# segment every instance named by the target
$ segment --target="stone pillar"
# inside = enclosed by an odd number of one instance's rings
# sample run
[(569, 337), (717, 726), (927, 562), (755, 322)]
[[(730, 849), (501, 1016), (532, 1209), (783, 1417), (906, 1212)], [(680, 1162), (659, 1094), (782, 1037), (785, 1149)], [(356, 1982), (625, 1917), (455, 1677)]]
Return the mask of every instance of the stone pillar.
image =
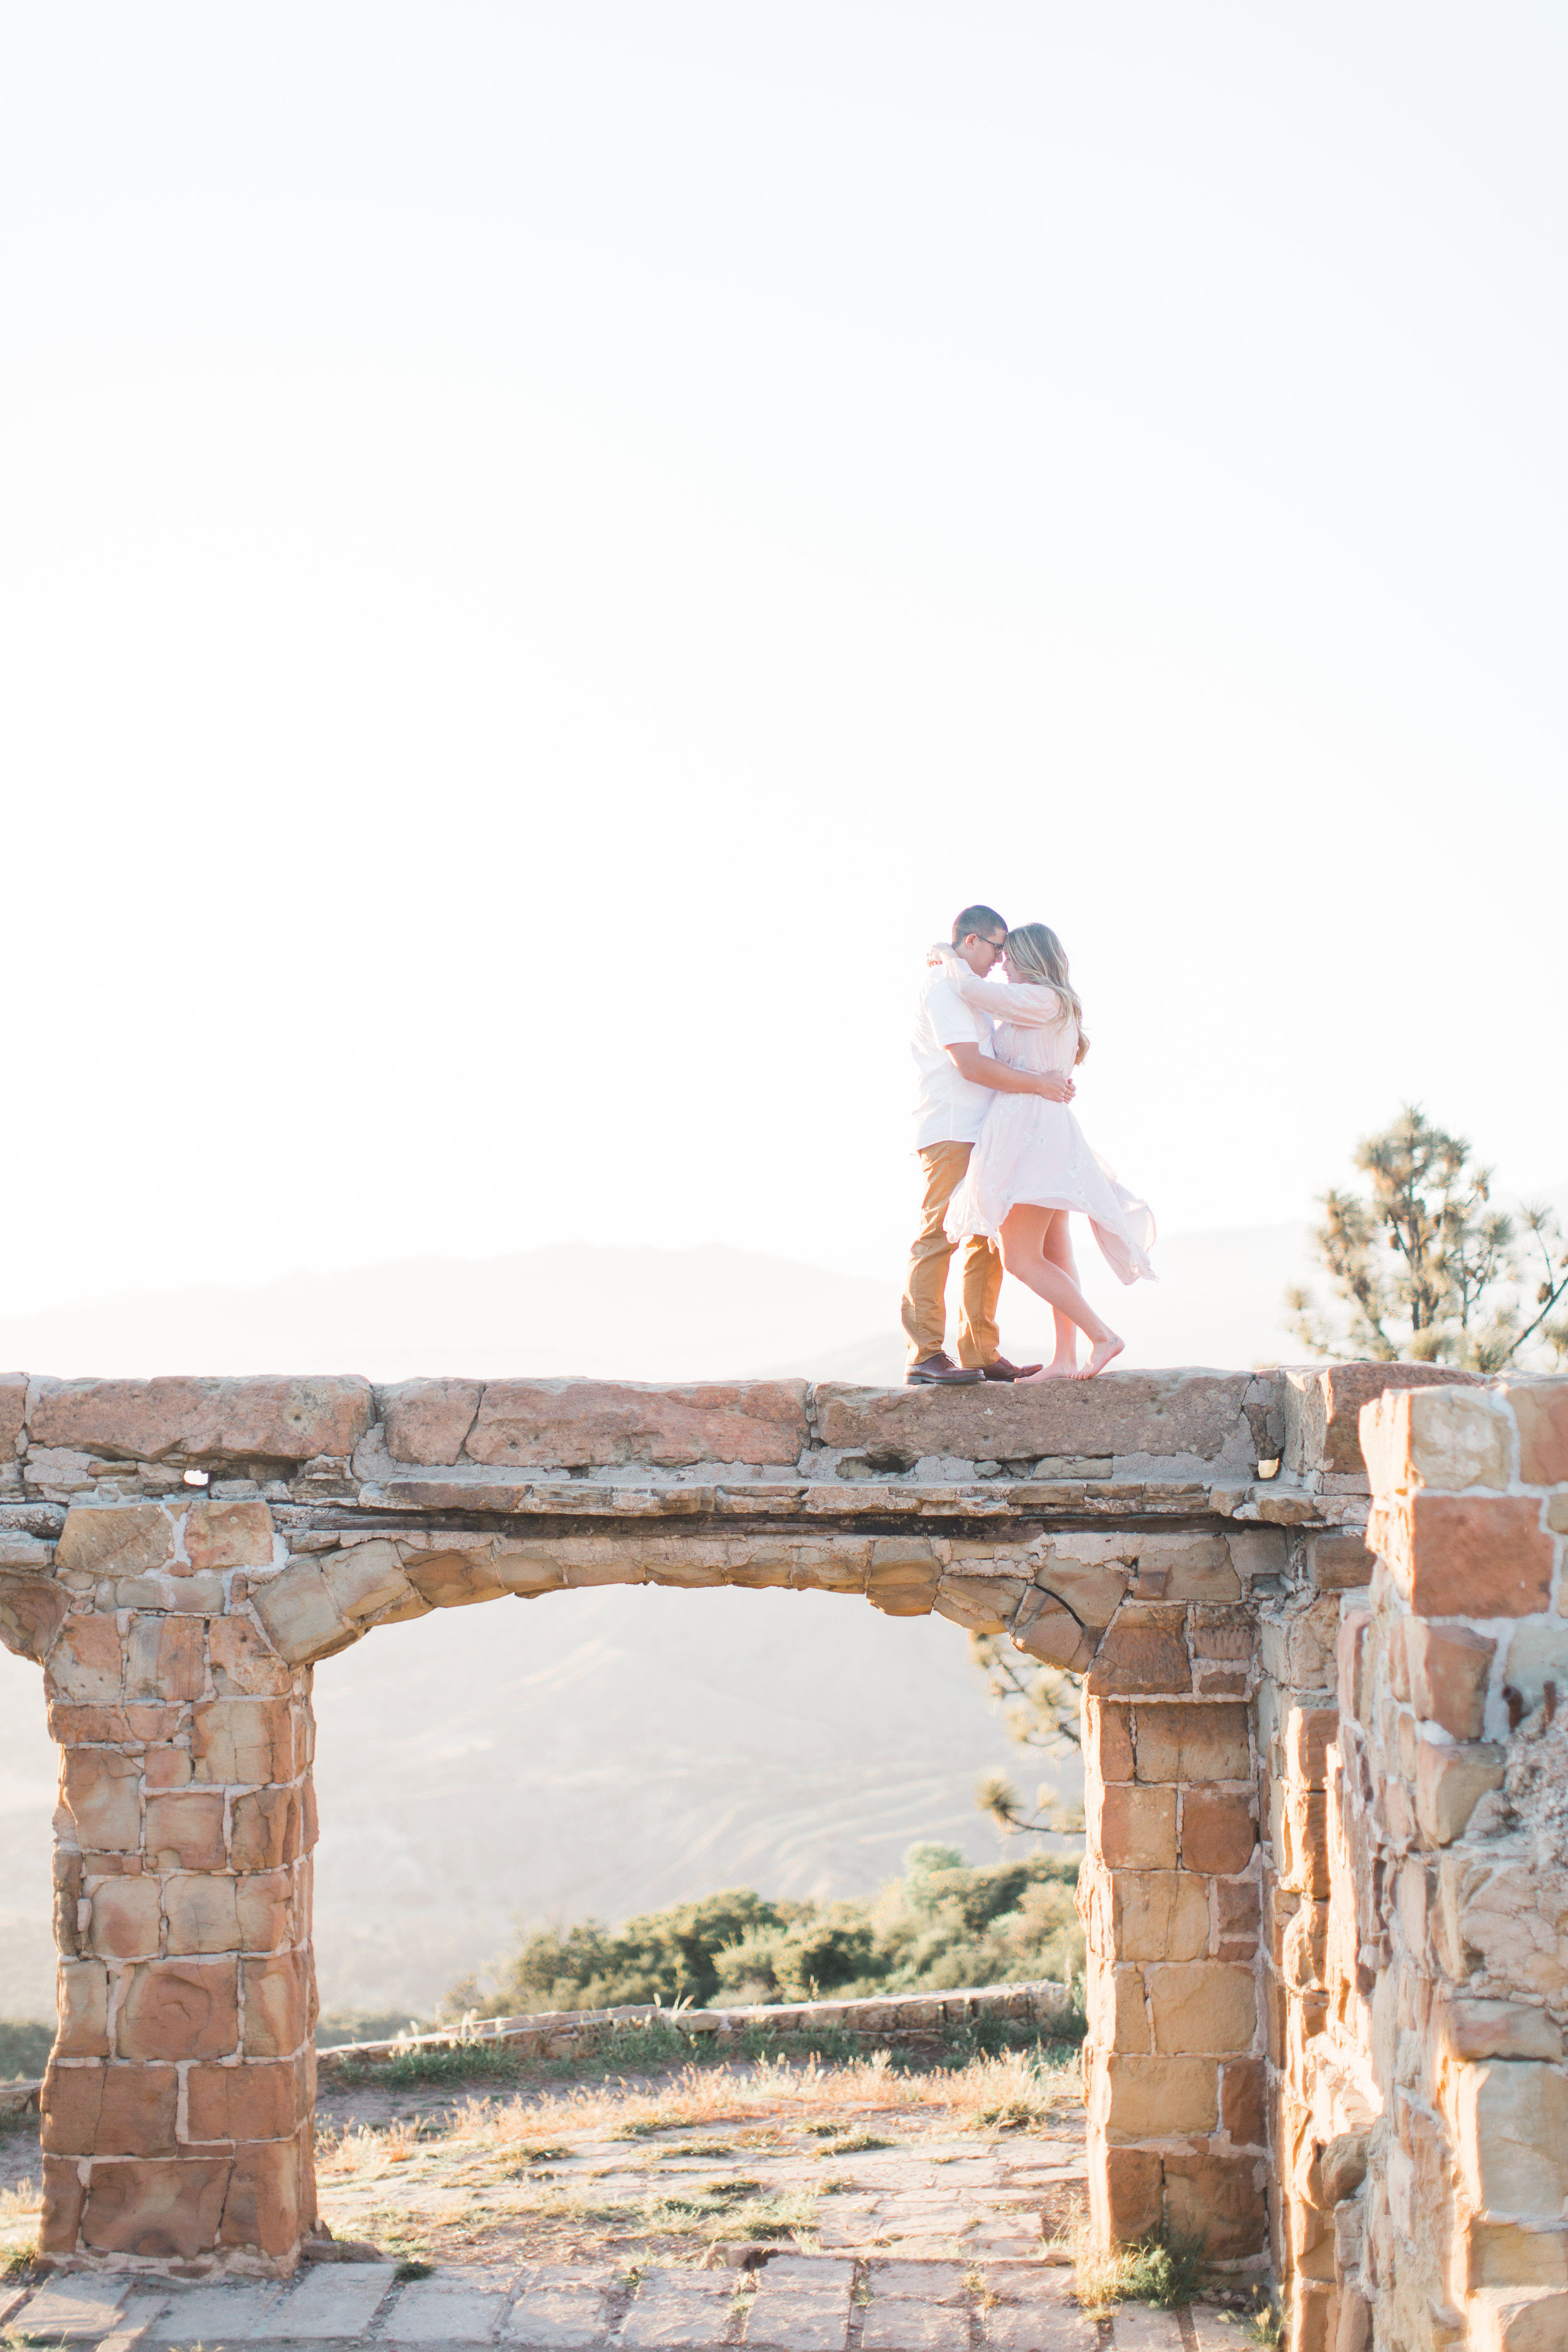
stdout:
[(1258, 1887), (1257, 1799), (1249, 1706), (1253, 1634), (1236, 1561), (1249, 1572), (1284, 1549), (1273, 1530), (1146, 1543), (1133, 1590), (1107, 1632), (1085, 1684), (1087, 1853), (1079, 1897), (1088, 1936), (1089, 2031), (1085, 2051), (1092, 2222), (1100, 2243), (1133, 2241), (1160, 2230), (1202, 2238), (1213, 2262), (1256, 2264), (1265, 2243), (1264, 2099), (1258, 1986)]
[(44, 2092), (44, 2256), (58, 2264), (288, 2273), (315, 2216), (312, 2147), (314, 1985), (310, 1935), (310, 1674), (281, 1660), (249, 1605), (247, 1570), (274, 1568), (276, 1542), (265, 1501), (184, 1499), (177, 1491), (163, 1500), (71, 1507), (58, 1542), (55, 1580), (69, 1610), (44, 1650), (50, 1729), (63, 1749), (55, 1868), (59, 2025)]

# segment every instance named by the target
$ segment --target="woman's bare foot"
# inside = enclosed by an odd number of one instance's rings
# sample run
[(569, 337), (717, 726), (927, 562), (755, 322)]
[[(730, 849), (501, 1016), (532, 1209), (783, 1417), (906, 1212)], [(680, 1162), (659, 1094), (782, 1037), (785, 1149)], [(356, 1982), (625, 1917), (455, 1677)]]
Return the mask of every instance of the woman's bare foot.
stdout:
[(1109, 1363), (1124, 1349), (1124, 1341), (1115, 1334), (1108, 1332), (1106, 1336), (1094, 1343), (1087, 1364), (1073, 1376), (1083, 1380), (1092, 1378), (1104, 1370)]
[(1031, 1374), (1022, 1376), (1013, 1385), (1032, 1385), (1062, 1379), (1078, 1377), (1075, 1369), (1070, 1366), (1060, 1366), (1054, 1362)]

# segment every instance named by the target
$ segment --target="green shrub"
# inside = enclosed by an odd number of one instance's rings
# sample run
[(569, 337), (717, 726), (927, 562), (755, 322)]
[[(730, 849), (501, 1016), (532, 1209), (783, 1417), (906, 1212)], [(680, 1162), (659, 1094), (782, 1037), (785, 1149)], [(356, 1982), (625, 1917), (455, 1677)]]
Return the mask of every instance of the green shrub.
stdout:
[(44, 2073), (54, 2040), (55, 2025), (31, 2021), (0, 2021), (0, 2081), (39, 2078)]
[(1075, 1910), (1077, 1858), (1039, 1854), (992, 1866), (967, 1867), (956, 1847), (924, 1842), (908, 1850), (903, 1874), (870, 1902), (769, 1902), (750, 1889), (737, 1889), (628, 1920), (614, 1930), (595, 1920), (530, 1934), (487, 1986), (468, 1979), (447, 1999), (447, 2015), (472, 2009), (486, 2016), (644, 2004), (756, 2005), (984, 1986), (1042, 1979), (1068, 1981), (1082, 1978), (1085, 1948)]

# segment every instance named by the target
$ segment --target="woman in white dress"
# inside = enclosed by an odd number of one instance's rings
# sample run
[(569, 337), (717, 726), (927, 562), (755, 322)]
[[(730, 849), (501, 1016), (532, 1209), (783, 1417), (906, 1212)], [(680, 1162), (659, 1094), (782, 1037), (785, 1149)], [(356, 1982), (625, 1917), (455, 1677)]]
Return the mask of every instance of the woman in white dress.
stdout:
[[(945, 1231), (955, 1240), (973, 1234), (998, 1237), (1004, 1267), (1052, 1306), (1058, 1340), (1053, 1363), (1025, 1381), (1095, 1376), (1121, 1351), (1124, 1342), (1092, 1308), (1077, 1284), (1066, 1230), (1070, 1211), (1087, 1214), (1100, 1249), (1123, 1283), (1156, 1278), (1147, 1255), (1155, 1236), (1152, 1214), (1093, 1153), (1069, 1108), (1032, 1094), (994, 1093), (963, 1178), (948, 1208)], [(1005, 987), (977, 979), (949, 945), (931, 951), (966, 1003), (994, 1020), (994, 1051), (1013, 1067), (1068, 1075), (1087, 1052), (1079, 1000), (1070, 982), (1067, 959), (1053, 930), (1032, 923), (1008, 933), (1003, 951), (1009, 982)], [(1092, 1343), (1087, 1365), (1077, 1367), (1074, 1326)]]

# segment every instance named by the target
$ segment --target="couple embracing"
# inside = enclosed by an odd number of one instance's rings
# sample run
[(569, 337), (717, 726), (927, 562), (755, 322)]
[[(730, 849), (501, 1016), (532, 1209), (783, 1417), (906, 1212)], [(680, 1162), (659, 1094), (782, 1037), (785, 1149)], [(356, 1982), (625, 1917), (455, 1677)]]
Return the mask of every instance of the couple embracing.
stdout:
[[(1123, 1343), (1079, 1288), (1068, 1229), (1070, 1212), (1087, 1214), (1100, 1248), (1123, 1283), (1155, 1278), (1147, 1255), (1154, 1238), (1152, 1214), (1091, 1151), (1069, 1108), (1076, 1091), (1072, 1073), (1088, 1050), (1081, 1007), (1057, 934), (1042, 923), (1010, 930), (994, 908), (966, 908), (954, 921), (952, 941), (931, 950), (911, 1045), (919, 1076), (915, 1143), (923, 1180), (921, 1223), (910, 1261), (901, 1316), (909, 1349), (908, 1383), (952, 1385), (1094, 1377), (1121, 1352)], [(1000, 1354), (996, 1311), (1004, 1270), (1036, 1292), (1054, 1311), (1055, 1349), (1049, 1365), (1015, 1366)], [(945, 1352), (945, 1292), (949, 1261), (961, 1240), (964, 1245), (957, 1364)], [(1090, 1342), (1087, 1362), (1077, 1362), (1079, 1332)], [(1000, 964), (1005, 981), (988, 977)]]

